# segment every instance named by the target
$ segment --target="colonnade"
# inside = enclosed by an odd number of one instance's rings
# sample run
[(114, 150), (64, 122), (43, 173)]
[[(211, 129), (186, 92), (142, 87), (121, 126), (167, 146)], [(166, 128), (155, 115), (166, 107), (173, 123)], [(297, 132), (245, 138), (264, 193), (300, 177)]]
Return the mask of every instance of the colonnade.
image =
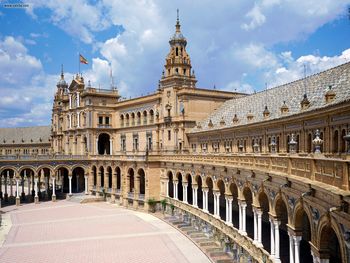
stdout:
[[(179, 173), (175, 178), (172, 172), (168, 172), (168, 176), (165, 182), (166, 187), (165, 192), (168, 198), (172, 198), (199, 209), (199, 200), (202, 204), (202, 210), (223, 221), (228, 225), (237, 229), (238, 233), (251, 239), (251, 241), (255, 246), (268, 250), (271, 259), (275, 262), (289, 262), (293, 263), (308, 262), (322, 263), (337, 262), (342, 258), (339, 247), (338, 255), (333, 251), (327, 251), (326, 247), (319, 252), (314, 239), (303, 236), (303, 232), (311, 231), (310, 220), (307, 208), (305, 202), (303, 207), (299, 204), (296, 210), (301, 212), (293, 212), (297, 215), (290, 215), (287, 208), (288, 204), (284, 202), (281, 193), (277, 198), (275, 193), (263, 191), (256, 191), (253, 196), (253, 191), (249, 185), (243, 185), (239, 188), (234, 181), (227, 184), (223, 192), (217, 186), (221, 183), (225, 185), (221, 179), (213, 179), (208, 176), (206, 177), (197, 176), (194, 178), (188, 173), (186, 177)], [(297, 225), (296, 220), (302, 213), (307, 220), (308, 224)], [(331, 234), (336, 237), (336, 247), (343, 244), (335, 230)], [(264, 196), (265, 200), (265, 206), (268, 211), (264, 211), (262, 201), (258, 202), (259, 196)], [(236, 195), (229, 191), (228, 185), (235, 185), (232, 189), (236, 188), (238, 193)], [(245, 196), (246, 192), (250, 192), (250, 195), (256, 199), (254, 201)], [(194, 183), (190, 185), (186, 180), (190, 175)], [(238, 218), (238, 225), (233, 225), (233, 220), (236, 215)], [(192, 200), (190, 203), (187, 196), (188, 192), (192, 193)], [(237, 210), (233, 209), (233, 203), (239, 206)], [(269, 236), (265, 233), (269, 223)], [(306, 247), (301, 248), (301, 243), (302, 239)], [(285, 221), (293, 217), (295, 222)], [(201, 190), (202, 195), (199, 199), (198, 191)], [(275, 200), (276, 198), (281, 201), (271, 200), (272, 194)], [(224, 197), (223, 205), (219, 200)], [(263, 236), (263, 227), (266, 230)], [(182, 189), (182, 195), (178, 193)], [(188, 187), (193, 188), (188, 191)], [(201, 181), (206, 182), (202, 185)]]

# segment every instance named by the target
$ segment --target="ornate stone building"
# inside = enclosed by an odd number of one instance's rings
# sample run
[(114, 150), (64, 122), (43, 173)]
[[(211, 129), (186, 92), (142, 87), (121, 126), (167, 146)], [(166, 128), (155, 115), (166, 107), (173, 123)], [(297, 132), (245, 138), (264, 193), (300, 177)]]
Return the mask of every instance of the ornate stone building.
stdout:
[(158, 87), (153, 94), (123, 101), (115, 87), (105, 90), (94, 88), (79, 75), (68, 85), (62, 72), (54, 99), (51, 127), (10, 128), (0, 129), (0, 195), (4, 204), (13, 201), (18, 203), (61, 197), (78, 192), (95, 195), (104, 195), (112, 202), (137, 209), (147, 209), (147, 199), (165, 200), (172, 205), (167, 208), (179, 217), (217, 239), (235, 260), (243, 262), (350, 262), (349, 170), (350, 166), (350, 62), (312, 76), (265, 91), (250, 95), (197, 88), (196, 80), (186, 48), (187, 42), (180, 29), (180, 23), (177, 19), (175, 35), (169, 41), (170, 49)]

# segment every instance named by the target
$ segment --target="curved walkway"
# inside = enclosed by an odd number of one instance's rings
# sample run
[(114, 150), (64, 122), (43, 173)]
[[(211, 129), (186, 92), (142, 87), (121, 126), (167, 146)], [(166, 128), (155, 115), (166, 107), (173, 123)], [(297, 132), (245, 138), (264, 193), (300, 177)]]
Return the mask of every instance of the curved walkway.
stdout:
[(80, 204), (66, 201), (40, 203), (39, 205), (29, 204), (18, 207), (12, 206), (4, 208), (1, 210), (11, 217), (11, 227), (0, 249), (0, 262), (4, 263), (11, 262), (50, 262), (54, 263), (71, 262), (126, 262), (135, 263), (162, 262), (166, 263), (179, 262), (201, 262), (206, 263), (210, 261), (198, 247), (170, 225), (151, 215), (129, 210), (105, 203)]

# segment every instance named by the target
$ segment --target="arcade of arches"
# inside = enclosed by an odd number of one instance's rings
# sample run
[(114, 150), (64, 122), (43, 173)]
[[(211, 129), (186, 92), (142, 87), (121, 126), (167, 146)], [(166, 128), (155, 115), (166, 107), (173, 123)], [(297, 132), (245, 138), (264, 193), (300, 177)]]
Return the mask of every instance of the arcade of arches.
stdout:
[(348, 262), (348, 241), (343, 235), (344, 225), (336, 221), (334, 216), (339, 209), (335, 208), (324, 210), (319, 202), (315, 202), (315, 197), (313, 192), (304, 187), (305, 192), (300, 194), (298, 199), (296, 191), (289, 182), (280, 185), (278, 190), (266, 179), (261, 180), (255, 173), (252, 180), (243, 180), (240, 175), (226, 177), (202, 173), (168, 170), (163, 180), (164, 188), (162, 193), (172, 201), (179, 202), (208, 214), (236, 230), (239, 234), (244, 236), (257, 247), (264, 249), (274, 262), (308, 262), (325, 263)]

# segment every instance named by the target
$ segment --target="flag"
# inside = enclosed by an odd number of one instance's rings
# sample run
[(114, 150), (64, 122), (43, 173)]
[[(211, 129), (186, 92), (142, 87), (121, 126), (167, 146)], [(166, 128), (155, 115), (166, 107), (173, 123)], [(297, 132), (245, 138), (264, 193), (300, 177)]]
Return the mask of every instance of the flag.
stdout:
[(87, 58), (86, 60), (80, 53), (79, 55), (79, 59), (80, 63), (84, 64), (88, 64)]

